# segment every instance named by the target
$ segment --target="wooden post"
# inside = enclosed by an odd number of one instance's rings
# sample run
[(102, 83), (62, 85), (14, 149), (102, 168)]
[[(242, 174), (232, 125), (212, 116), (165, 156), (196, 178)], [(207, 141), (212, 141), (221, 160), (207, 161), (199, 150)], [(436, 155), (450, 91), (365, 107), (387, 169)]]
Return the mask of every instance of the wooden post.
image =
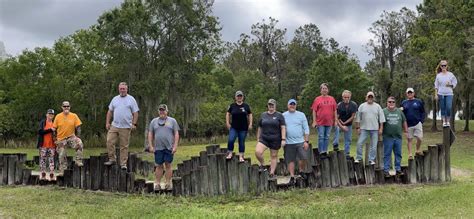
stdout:
[(191, 193), (191, 175), (192, 174), (188, 173), (183, 176), (183, 191), (184, 195), (190, 195)]
[(200, 166), (206, 166), (208, 165), (207, 158), (207, 152), (205, 151), (201, 151), (200, 154)]
[(73, 179), (73, 169), (67, 169), (65, 170), (64, 171), (64, 176), (65, 186), (67, 187), (71, 187), (69, 188), (73, 187), (74, 182)]
[(119, 175), (119, 169), (118, 165), (111, 165), (109, 170), (109, 183), (110, 191), (112, 192), (116, 192), (118, 189), (118, 182), (119, 178), (118, 173)]
[(3, 185), (4, 185), (3, 180), (4, 171), (5, 172), (7, 172), (3, 170), (8, 168), (5, 168), (4, 162), (4, 158), (3, 154), (0, 154), (0, 186)]
[(105, 190), (105, 181), (108, 174), (105, 173), (106, 166), (104, 164), (108, 159), (107, 155), (105, 154), (101, 154), (99, 157), (99, 163), (98, 174), (97, 172), (99, 179), (99, 189), (101, 190)]
[(277, 190), (277, 179), (275, 178), (271, 179), (269, 179), (267, 185), (268, 183), (268, 190), (266, 191), (276, 192)]
[(439, 164), (438, 173), (439, 181), (441, 182), (445, 182), (446, 180), (446, 173), (445, 152), (445, 147), (443, 144), (439, 144), (438, 147), (438, 166)]
[(445, 159), (444, 157), (445, 163), (444, 162), (445, 179), (447, 181), (451, 181), (451, 177), (450, 158), (450, 151), (452, 139), (451, 138), (451, 131), (450, 127), (447, 127), (443, 128), (443, 139), (444, 151)]
[[(220, 153), (218, 154), (216, 154), (217, 164), (217, 170), (218, 180), (217, 178), (218, 184), (218, 194), (226, 194), (228, 190), (228, 182), (227, 165), (226, 154)], [(216, 179), (209, 179), (212, 180), (216, 181)]]
[(85, 185), (83, 189), (90, 190), (92, 185), (92, 182), (90, 170), (90, 159), (83, 159), (83, 163), (84, 165), (83, 167), (85, 175)]
[(348, 172), (349, 181), (350, 185), (357, 185), (356, 176), (355, 178), (354, 163), (354, 158), (352, 157), (348, 158), (346, 158), (346, 160)]
[(348, 167), (345, 155), (345, 151), (343, 150), (339, 150), (341, 151), (337, 151), (337, 156), (339, 169), (341, 184), (341, 186), (347, 186), (350, 184), (349, 179)]
[(197, 170), (200, 164), (200, 157), (196, 156), (192, 156), (191, 159), (192, 166), (192, 170)]
[(128, 193), (132, 193), (134, 189), (135, 176), (133, 172), (127, 172), (126, 175), (126, 192)]
[(366, 181), (365, 172), (364, 167), (362, 159), (359, 163), (354, 163), (355, 178), (357, 182), (357, 185), (365, 185), (366, 183)]
[(80, 188), (81, 182), (81, 170), (78, 166), (74, 165), (72, 165), (73, 171), (73, 187), (76, 188)]
[[(135, 179), (134, 186), (134, 192), (139, 194), (144, 193), (146, 187), (146, 183), (145, 179)], [(174, 183), (173, 181), (173, 188), (175, 184)]]
[(182, 178), (180, 177), (174, 177), (173, 179), (172, 177), (172, 181), (173, 187), (172, 194), (175, 196), (179, 196), (183, 195), (183, 189)]
[(410, 184), (414, 184), (417, 183), (416, 174), (416, 163), (414, 159), (409, 159), (408, 162), (408, 181)]
[(330, 164), (330, 159), (326, 157), (327, 158), (321, 158), (320, 163), (321, 161), (321, 173), (322, 183), (322, 187), (331, 187), (331, 174), (330, 169), (331, 171)]
[(33, 157), (33, 161), (35, 165), (39, 165), (39, 160), (40, 156), (36, 155), (34, 156)]
[(252, 164), (250, 168), (249, 184), (250, 191), (255, 194), (259, 194), (260, 190), (259, 192), (259, 168), (257, 164)]
[(339, 168), (338, 161), (338, 157), (336, 152), (332, 151), (330, 152), (329, 153), (330, 167), (331, 185), (333, 187), (339, 187), (341, 183)]
[(321, 164), (317, 164), (319, 165), (313, 165), (312, 168), (312, 174), (309, 175), (312, 175), (314, 178), (314, 183), (310, 183), (311, 187), (314, 188), (320, 188), (322, 187), (321, 170)]
[(208, 170), (208, 185), (209, 195), (213, 196), (219, 194), (219, 188), (221, 181), (219, 181), (218, 169), (217, 158), (216, 154), (208, 154), (207, 157), (208, 167), (207, 172)]
[(13, 155), (8, 155), (8, 183), (6, 184), (11, 185), (15, 184), (16, 164), (18, 159), (17, 156)]
[(401, 166), (401, 170), (402, 174), (400, 177), (401, 179), (401, 183), (406, 184), (410, 183), (409, 182), (409, 179), (408, 166)]
[(268, 191), (269, 187), (268, 183), (269, 175), (268, 171), (263, 171), (265, 172), (259, 172), (259, 190), (263, 192), (266, 191)]
[(379, 137), (379, 141), (377, 143), (377, 151), (376, 156), (377, 154), (376, 161), (376, 169), (382, 169), (383, 171), (384, 165), (383, 167), (384, 161), (384, 147), (383, 143)]
[(240, 162), (242, 163), (238, 163), (238, 172), (239, 180), (239, 190), (238, 190), (240, 194), (248, 193), (249, 189), (249, 164), (246, 162)]
[(433, 182), (438, 182), (439, 178), (438, 171), (439, 166), (438, 163), (438, 149), (436, 145), (432, 145), (428, 146), (431, 155), (430, 162), (430, 168), (431, 166), (430, 175), (430, 181)]
[(199, 193), (199, 172), (197, 171), (200, 171), (196, 169), (191, 171), (191, 195), (198, 195)]
[(233, 159), (227, 160), (227, 168), (229, 183), (228, 188), (228, 192), (235, 193), (238, 191), (238, 175), (236, 155), (231, 158)]
[(416, 171), (416, 179), (418, 183), (424, 182), (423, 181), (424, 169), (424, 162), (423, 164), (424, 156), (422, 155), (415, 155)]
[(219, 149), (219, 145), (208, 145), (210, 146), (206, 146), (206, 150), (207, 154), (215, 154), (217, 149), (218, 147)]
[(126, 178), (126, 171), (124, 170), (119, 169), (118, 172), (118, 191), (121, 192), (126, 192), (127, 179)]
[(5, 154), (4, 156), (3, 154), (3, 177), (4, 178), (0, 179), (1, 181), (2, 179), (3, 185), (8, 185), (8, 171), (9, 169), (8, 164), (9, 156)]
[(152, 182), (148, 182), (146, 183), (145, 184), (145, 192), (148, 193), (152, 193), (156, 192), (154, 190), (154, 183)]
[(375, 182), (375, 165), (366, 165), (365, 168), (366, 184), (374, 184)]
[(30, 182), (29, 181), (31, 176), (32, 170), (30, 169), (23, 169), (23, 179), (22, 181), (23, 185), (29, 185)]
[(424, 150), (423, 153), (423, 177), (422, 182), (426, 183), (430, 181), (431, 175), (431, 157), (429, 151), (430, 150)]
[(366, 143), (365, 146), (365, 155), (364, 157), (365, 165), (368, 165), (369, 163), (369, 158), (368, 160), (369, 156), (369, 154), (370, 148), (369, 150), (370, 146), (370, 143)]
[(17, 156), (17, 159), (15, 167), (15, 178), (14, 180), (16, 185), (18, 185), (22, 184), (23, 176), (23, 163), (25, 162), (21, 162), (21, 161)]
[(384, 171), (383, 169), (377, 169), (379, 168), (375, 169), (375, 183), (378, 184), (385, 184), (385, 180)]
[(90, 156), (90, 177), (91, 185), (90, 189), (94, 190), (98, 190), (100, 186), (101, 182), (100, 167), (99, 161), (100, 163), (100, 157), (98, 156)]
[(201, 186), (200, 190), (200, 194), (203, 195), (209, 195), (209, 183), (208, 170), (208, 166), (199, 166), (200, 180), (200, 186)]
[(314, 163), (314, 165), (319, 165), (321, 164), (320, 160), (321, 161), (320, 157), (319, 150), (318, 148), (314, 148), (313, 150), (312, 148)]

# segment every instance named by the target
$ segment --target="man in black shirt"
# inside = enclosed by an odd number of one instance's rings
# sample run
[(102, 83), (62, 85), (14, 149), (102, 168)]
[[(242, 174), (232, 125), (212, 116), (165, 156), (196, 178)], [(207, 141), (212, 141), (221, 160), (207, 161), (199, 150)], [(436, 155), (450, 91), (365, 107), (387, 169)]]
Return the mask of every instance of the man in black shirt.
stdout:
[(351, 92), (348, 90), (343, 90), (342, 97), (343, 101), (339, 102), (337, 106), (337, 110), (338, 118), (337, 125), (335, 131), (335, 135), (333, 144), (336, 151), (338, 146), (339, 138), (339, 133), (341, 129), (344, 133), (344, 149), (347, 157), (350, 155), (350, 146), (352, 139), (352, 122), (355, 117), (358, 108), (357, 104), (353, 101), (351, 101)]

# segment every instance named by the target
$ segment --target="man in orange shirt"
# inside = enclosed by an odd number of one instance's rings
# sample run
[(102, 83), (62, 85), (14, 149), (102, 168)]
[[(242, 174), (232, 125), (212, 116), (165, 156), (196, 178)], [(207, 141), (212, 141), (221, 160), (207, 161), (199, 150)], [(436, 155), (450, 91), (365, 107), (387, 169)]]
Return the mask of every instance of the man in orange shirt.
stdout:
[(56, 147), (54, 143), (53, 136), (53, 127), (54, 109), (48, 109), (47, 111), (46, 118), (41, 121), (40, 124), (38, 134), (38, 142), (37, 146), (39, 150), (40, 156), (40, 172), (41, 170), (40, 180), (46, 179), (46, 158), (48, 158), (49, 163), (50, 175), (50, 179), (54, 179), (54, 159)]
[(53, 124), (53, 129), (57, 134), (57, 150), (59, 154), (59, 167), (60, 175), (62, 175), (67, 167), (67, 158), (65, 147), (68, 146), (75, 149), (76, 153), (75, 164), (80, 167), (83, 166), (82, 157), (83, 159), (83, 141), (79, 138), (81, 131), (80, 127), (82, 123), (78, 116), (74, 113), (70, 112), (70, 104), (67, 100), (62, 103), (62, 113), (59, 113), (56, 117)]

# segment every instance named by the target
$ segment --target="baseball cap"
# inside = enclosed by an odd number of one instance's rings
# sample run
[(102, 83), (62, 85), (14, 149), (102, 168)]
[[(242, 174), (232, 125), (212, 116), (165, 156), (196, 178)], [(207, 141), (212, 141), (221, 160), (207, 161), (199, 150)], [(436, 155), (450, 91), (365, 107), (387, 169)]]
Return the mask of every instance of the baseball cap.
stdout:
[(48, 109), (47, 112), (47, 114), (55, 114), (54, 110), (52, 109)]
[(371, 96), (375, 97), (375, 96), (374, 92), (370, 91), (369, 91), (366, 96), (366, 97)]
[(414, 92), (414, 89), (410, 87), (411, 88), (407, 88), (406, 93), (411, 92), (415, 93)]
[(273, 99), (269, 99), (267, 103), (267, 104), (271, 104), (276, 105), (276, 100)]
[(288, 101), (288, 105), (290, 105), (292, 103), (297, 104), (297, 101), (295, 99), (291, 99)]
[(235, 96), (240, 96), (238, 95), (244, 96), (243, 92), (239, 90), (240, 91), (236, 91)]
[(160, 104), (158, 108), (159, 109), (165, 109), (163, 110), (168, 111), (168, 108), (166, 104)]

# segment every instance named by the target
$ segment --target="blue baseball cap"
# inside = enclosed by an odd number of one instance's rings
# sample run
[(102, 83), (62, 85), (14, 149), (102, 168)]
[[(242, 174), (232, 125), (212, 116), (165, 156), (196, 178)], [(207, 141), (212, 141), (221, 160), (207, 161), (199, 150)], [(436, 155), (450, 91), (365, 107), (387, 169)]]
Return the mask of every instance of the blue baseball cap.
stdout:
[(290, 105), (292, 103), (297, 104), (297, 101), (295, 99), (291, 99), (288, 101), (288, 105)]

